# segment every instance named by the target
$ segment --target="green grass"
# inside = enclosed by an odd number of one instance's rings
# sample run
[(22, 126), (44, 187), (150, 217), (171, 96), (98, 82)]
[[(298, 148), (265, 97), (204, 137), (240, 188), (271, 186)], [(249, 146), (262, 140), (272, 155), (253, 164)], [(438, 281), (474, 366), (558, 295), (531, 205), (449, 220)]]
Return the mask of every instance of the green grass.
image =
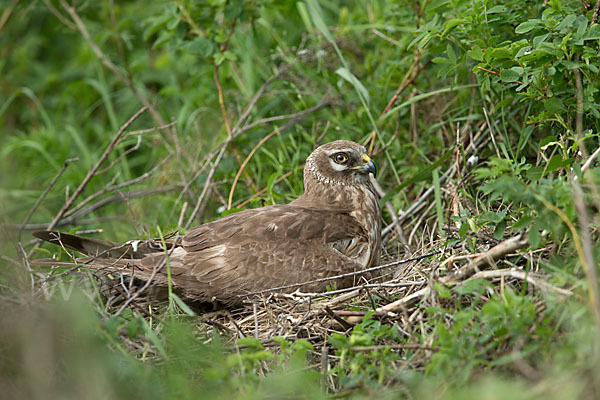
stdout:
[[(388, 395), (392, 397), (488, 398), (595, 398), (600, 391), (597, 280), (598, 241), (599, 177), (595, 162), (582, 174), (581, 168), (598, 147), (600, 27), (580, 1), (521, 2), (516, 0), (386, 1), (219, 2), (164, 1), (145, 3), (134, 1), (79, 3), (75, 14), (60, 2), (9, 2), (0, 22), (0, 117), (0, 214), (3, 225), (2, 322), (2, 386), (11, 397), (168, 397), (277, 398), (304, 392), (304, 397)], [(68, 158), (80, 158), (69, 165), (30, 219), (32, 224), (49, 223), (100, 157), (121, 126), (146, 103), (153, 106), (130, 126), (128, 133), (174, 122), (170, 127), (131, 135), (118, 144), (74, 204), (109, 187), (139, 178), (165, 160), (148, 178), (118, 190), (122, 193), (176, 186), (173, 190), (122, 200), (114, 190), (99, 194), (90, 204), (116, 195), (115, 199), (59, 229), (70, 232), (103, 228), (95, 236), (115, 240), (154, 237), (185, 226), (206, 183), (217, 153), (228, 139), (228, 128), (255, 125), (228, 143), (193, 224), (223, 217), (234, 179), (248, 153), (273, 130), (282, 129), (257, 149), (241, 174), (232, 196), (233, 209), (288, 202), (302, 193), (302, 164), (315, 145), (342, 138), (365, 143), (375, 130), (374, 150), (379, 180), (394, 211), (409, 209), (429, 187), (436, 190), (402, 225), (405, 240), (393, 229), (386, 247), (391, 259), (408, 258), (412, 253), (464, 243), (461, 255), (485, 251), (487, 246), (525, 231), (530, 244), (516, 255), (497, 260), (497, 269), (517, 268), (556, 287), (574, 293), (566, 299), (517, 278), (466, 281), (456, 285), (440, 284), (450, 253), (413, 266), (412, 273), (431, 281), (435, 291), (395, 320), (367, 319), (350, 330), (321, 337), (318, 342), (237, 340), (207, 322), (206, 315), (170, 291), (168, 302), (134, 304), (120, 313), (88, 275), (66, 274), (62, 284), (86, 285), (92, 300), (82, 297), (63, 302), (59, 285), (47, 302), (43, 280), (61, 271), (37, 270), (32, 282), (19, 245), (29, 252), (32, 245), (26, 229), (19, 244), (16, 230)], [(371, 310), (371, 301), (388, 303), (384, 295), (366, 295), (341, 309)], [(577, 175), (589, 221), (576, 209), (572, 181)], [(328, 374), (321, 371), (321, 350), (326, 343), (332, 357)], [(295, 119), (278, 117), (303, 112), (327, 100), (330, 104)], [(393, 350), (393, 345), (418, 343), (423, 349)], [(410, 82), (386, 112), (386, 105), (406, 80)], [(47, 246), (35, 252), (47, 256), (58, 250)], [(389, 208), (383, 207), (386, 226), (392, 221)], [(223, 106), (214, 76), (217, 65)], [(400, 298), (404, 292), (392, 291), (383, 294)], [(357, 346), (380, 346), (371, 352)], [(250, 103), (247, 119), (239, 120)], [(407, 338), (399, 329), (411, 328)], [(441, 178), (452, 167), (451, 178)]]

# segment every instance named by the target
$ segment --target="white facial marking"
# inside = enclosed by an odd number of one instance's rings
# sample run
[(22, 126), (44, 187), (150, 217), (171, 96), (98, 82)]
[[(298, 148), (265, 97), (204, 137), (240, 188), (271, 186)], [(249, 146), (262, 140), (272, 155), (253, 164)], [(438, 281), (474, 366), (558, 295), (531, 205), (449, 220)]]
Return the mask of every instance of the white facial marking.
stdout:
[(332, 168), (336, 171), (340, 172), (346, 170), (348, 167), (342, 164), (339, 164), (334, 161), (331, 159), (329, 159), (329, 162)]
[(338, 149), (324, 150), (325, 154), (328, 156), (330, 156), (336, 153), (340, 153), (341, 152), (346, 153), (350, 153), (354, 152), (354, 149), (345, 148), (343, 149)]

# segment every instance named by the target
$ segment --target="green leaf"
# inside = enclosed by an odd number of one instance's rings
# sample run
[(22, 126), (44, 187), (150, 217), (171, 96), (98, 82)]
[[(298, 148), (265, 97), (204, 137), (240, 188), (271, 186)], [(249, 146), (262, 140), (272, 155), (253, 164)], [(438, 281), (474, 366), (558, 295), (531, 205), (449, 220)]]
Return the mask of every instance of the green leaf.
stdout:
[(515, 59), (518, 59), (525, 55), (532, 50), (532, 47), (530, 46), (525, 46), (520, 49), (519, 50), (515, 56)]
[(596, 24), (592, 25), (587, 31), (583, 38), (583, 40), (595, 40), (600, 39), (600, 24)]
[(544, 33), (546, 34), (539, 35), (534, 37), (532, 41), (533, 47), (538, 47), (540, 43), (544, 42), (550, 35), (549, 33)]
[(512, 227), (513, 230), (520, 230), (529, 226), (531, 223), (533, 219), (531, 216), (526, 216), (522, 217), (513, 224)]
[(447, 50), (448, 58), (453, 62), (451, 63), (456, 64), (457, 60), (457, 57), (453, 47), (450, 43), (447, 46)]
[(529, 232), (528, 238), (532, 249), (536, 249), (539, 247), (540, 241), (540, 235), (537, 226), (533, 226)]
[(319, 4), (316, 0), (307, 0), (308, 10), (312, 21), (315, 26), (328, 41), (333, 44), (336, 44), (335, 40), (324, 21), (323, 14)]
[(370, 97), (368, 92), (364, 85), (360, 81), (360, 80), (353, 75), (348, 69), (343, 67), (336, 69), (336, 73), (351, 84), (352, 84), (357, 91), (359, 91), (367, 103), (371, 102), (370, 101)]
[(484, 61), (484, 57), (482, 49), (478, 46), (476, 45), (472, 47), (472, 49), (467, 52), (468, 56), (477, 61)]
[(237, 345), (241, 347), (246, 347), (251, 348), (257, 350), (263, 349), (264, 348), (262, 344), (257, 338), (251, 337), (245, 337), (237, 340)]
[(216, 49), (216, 45), (211, 41), (205, 38), (201, 37), (197, 37), (192, 41), (190, 43), (187, 47), (187, 51), (192, 54), (200, 54), (205, 57), (209, 57), (214, 53)]
[(434, 289), (437, 293), (440, 298), (450, 298), (452, 293), (451, 292), (448, 288), (440, 283), (435, 283), (433, 287), (434, 287)]
[(180, 307), (182, 311), (184, 311), (187, 315), (192, 316), (196, 316), (196, 313), (178, 296), (174, 293), (171, 293), (171, 295), (176, 304)]
[(543, 173), (545, 168), (542, 166), (538, 166), (532, 168), (528, 170), (526, 174), (527, 178), (533, 181), (535, 181), (539, 179), (543, 176)]
[(468, 21), (465, 21), (467, 20), (454, 18), (449, 20), (444, 24), (443, 35), (447, 34), (447, 33), (455, 27)]
[(540, 142), (539, 147), (541, 149), (542, 149), (549, 144), (557, 141), (556, 137), (552, 135), (544, 137)]
[(547, 167), (547, 172), (550, 172), (558, 169), (562, 167), (563, 163), (562, 155), (556, 154), (549, 161)]
[(454, 292), (461, 295), (484, 293), (488, 287), (492, 286), (486, 279), (480, 278), (476, 278), (478, 279), (473, 279), (467, 280), (459, 284), (453, 288)]
[(452, 65), (453, 63), (449, 58), (443, 57), (434, 57), (431, 61), (435, 64), (448, 65)]
[(501, 221), (496, 225), (494, 232), (494, 238), (498, 240), (501, 240), (503, 236), (507, 225), (505, 220)]
[(500, 59), (511, 58), (512, 56), (512, 52), (507, 48), (502, 47), (504, 48), (496, 48), (491, 51), (490, 55), (492, 59)]
[(519, 34), (526, 33), (532, 30), (540, 25), (540, 20), (528, 20), (518, 25), (515, 29), (515, 33)]
[(505, 69), (500, 72), (500, 80), (503, 82), (513, 82), (518, 80), (520, 76), (518, 73), (511, 69)]
[(566, 108), (563, 103), (560, 99), (556, 97), (552, 97), (544, 103), (544, 106), (547, 111), (554, 114), (560, 114), (565, 112)]
[(499, 5), (497, 5), (492, 7), (487, 11), (487, 15), (499, 13), (503, 13), (508, 11), (508, 8), (505, 6)]

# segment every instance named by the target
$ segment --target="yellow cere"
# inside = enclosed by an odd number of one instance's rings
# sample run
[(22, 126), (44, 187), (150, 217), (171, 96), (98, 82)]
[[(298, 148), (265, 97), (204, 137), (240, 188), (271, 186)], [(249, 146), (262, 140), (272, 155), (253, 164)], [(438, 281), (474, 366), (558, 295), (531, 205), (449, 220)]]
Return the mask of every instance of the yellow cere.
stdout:
[(365, 162), (365, 163), (369, 163), (371, 161), (370, 157), (366, 154), (364, 154), (363, 153), (362, 158)]

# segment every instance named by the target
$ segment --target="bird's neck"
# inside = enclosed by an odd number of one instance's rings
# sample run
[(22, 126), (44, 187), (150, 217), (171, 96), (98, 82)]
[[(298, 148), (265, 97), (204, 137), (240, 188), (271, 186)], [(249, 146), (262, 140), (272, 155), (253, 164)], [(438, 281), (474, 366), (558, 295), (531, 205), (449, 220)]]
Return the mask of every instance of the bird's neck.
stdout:
[(340, 185), (324, 183), (316, 180), (310, 181), (305, 181), (305, 193), (292, 202), (292, 205), (336, 209), (352, 212), (362, 210), (369, 210), (376, 218), (380, 218), (381, 214), (379, 203), (379, 198), (370, 180), (361, 184)]

